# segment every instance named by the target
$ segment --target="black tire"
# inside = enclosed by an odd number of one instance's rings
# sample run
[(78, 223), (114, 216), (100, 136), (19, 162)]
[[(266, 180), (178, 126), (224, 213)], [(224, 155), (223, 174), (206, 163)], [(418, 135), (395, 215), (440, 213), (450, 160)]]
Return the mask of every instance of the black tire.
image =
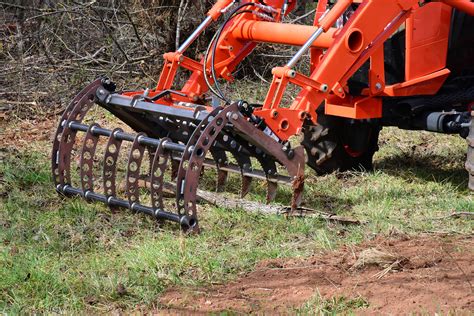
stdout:
[(320, 175), (331, 173), (335, 171), (345, 171), (349, 170), (364, 171), (373, 171), (373, 157), (378, 148), (378, 138), (381, 128), (377, 121), (358, 121), (332, 116), (324, 115), (324, 105), (318, 109), (318, 124), (316, 125), (309, 123), (305, 124), (302, 144), (305, 148), (307, 153), (307, 164)]

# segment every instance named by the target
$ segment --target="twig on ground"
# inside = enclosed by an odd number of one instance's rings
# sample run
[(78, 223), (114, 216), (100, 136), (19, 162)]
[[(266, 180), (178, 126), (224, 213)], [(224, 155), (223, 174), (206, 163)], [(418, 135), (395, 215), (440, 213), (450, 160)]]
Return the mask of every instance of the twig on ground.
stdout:
[(474, 218), (474, 212), (454, 212), (450, 214), (445, 216), (433, 218), (430, 220), (441, 220), (451, 218), (462, 218), (460, 217)]

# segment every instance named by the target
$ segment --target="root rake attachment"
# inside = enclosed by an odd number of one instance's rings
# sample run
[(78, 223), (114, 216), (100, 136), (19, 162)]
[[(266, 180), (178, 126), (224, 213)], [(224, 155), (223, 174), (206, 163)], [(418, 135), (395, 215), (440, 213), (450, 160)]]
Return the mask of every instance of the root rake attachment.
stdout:
[[(62, 116), (54, 139), (52, 161), (53, 176), (57, 191), (68, 196), (80, 196), (89, 201), (103, 202), (112, 208), (125, 208), (135, 212), (148, 214), (159, 220), (166, 220), (179, 223), (183, 230), (199, 232), (197, 212), (197, 191), (203, 168), (217, 167), (217, 188), (222, 189), (230, 172), (242, 175), (242, 197), (248, 193), (253, 179), (263, 179), (267, 181), (267, 202), (274, 200), (278, 183), (291, 185), (294, 191), (291, 205), (294, 210), (300, 203), (303, 186), (305, 159), (302, 146), (292, 149), (288, 143), (281, 144), (252, 124), (250, 118), (245, 116), (243, 109), (247, 106), (244, 102), (235, 103), (224, 108), (218, 107), (209, 112), (207, 107), (187, 105), (193, 109), (180, 109), (149, 102), (144, 98), (131, 98), (113, 92), (113, 85), (108, 79), (102, 78), (95, 81), (77, 95)], [(139, 123), (143, 132), (135, 134), (127, 133), (120, 129), (106, 129), (97, 124), (87, 125), (82, 123), (85, 115), (95, 103), (111, 111), (132, 127)], [(117, 175), (119, 153), (125, 142), (131, 143), (125, 170), (125, 189), (126, 199), (119, 198)], [(166, 211), (164, 200), (165, 174), (171, 164), (171, 180), (176, 182), (176, 212)], [(71, 170), (76, 140), (78, 133), (83, 133), (83, 140), (79, 151), (79, 185), (74, 186)], [(94, 161), (101, 143), (105, 143), (102, 174), (94, 174)], [(144, 189), (138, 182), (144, 177), (140, 173), (146, 151), (150, 157), (150, 168), (146, 178), (147, 185)], [(146, 207), (140, 199), (140, 191), (147, 189), (152, 204)], [(277, 174), (277, 162), (285, 167), (288, 176)], [(251, 157), (260, 162), (263, 170), (253, 170)], [(232, 155), (237, 164), (230, 162), (227, 153)], [(101, 176), (102, 184), (95, 183)], [(101, 193), (97, 192), (96, 187), (102, 187)]]

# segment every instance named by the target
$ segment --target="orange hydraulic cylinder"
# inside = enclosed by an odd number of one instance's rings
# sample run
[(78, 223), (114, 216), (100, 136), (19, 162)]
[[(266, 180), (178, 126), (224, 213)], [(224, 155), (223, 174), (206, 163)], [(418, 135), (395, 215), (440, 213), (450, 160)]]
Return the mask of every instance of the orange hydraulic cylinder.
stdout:
[[(302, 46), (315, 31), (316, 31), (317, 27), (313, 26), (277, 23), (273, 22), (243, 20), (233, 27), (232, 35), (236, 38), (248, 41), (280, 44), (296, 46)], [(332, 45), (337, 29), (331, 27), (327, 32), (322, 34), (313, 44), (312, 47), (317, 48), (328, 48)]]

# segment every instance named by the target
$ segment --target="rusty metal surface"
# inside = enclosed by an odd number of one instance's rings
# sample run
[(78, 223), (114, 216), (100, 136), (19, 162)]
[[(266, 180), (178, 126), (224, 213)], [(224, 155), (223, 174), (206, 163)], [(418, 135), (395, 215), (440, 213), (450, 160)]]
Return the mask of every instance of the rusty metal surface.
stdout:
[(188, 167), (186, 170), (185, 177), (186, 181), (183, 192), (185, 214), (194, 218), (197, 218), (197, 192), (200, 175), (204, 162), (206, 158), (206, 154), (214, 143), (217, 137), (228, 122), (227, 113), (233, 110), (234, 106), (229, 106), (224, 109), (217, 109), (212, 114), (213, 117), (211, 121), (210, 117), (204, 129), (200, 134), (198, 140), (194, 143), (194, 148), (191, 155), (190, 155)]
[[(114, 135), (118, 132), (123, 132), (123, 130), (119, 128), (113, 130), (108, 140), (105, 151), (103, 165), (103, 183), (104, 193), (107, 198), (116, 196), (116, 180), (117, 164), (122, 143), (122, 141), (117, 139)], [(113, 208), (112, 206), (109, 207)]]
[[(101, 80), (96, 80), (76, 97), (63, 115), (55, 136), (52, 163), (54, 179), (58, 191), (68, 195), (80, 195), (91, 201), (98, 201), (106, 204), (113, 208), (119, 207), (150, 215), (160, 220), (169, 220), (179, 223), (183, 229), (189, 232), (199, 232), (197, 205), (199, 186), (205, 167), (217, 168), (216, 191), (224, 191), (229, 172), (240, 174), (242, 179), (241, 196), (248, 194), (254, 179), (267, 181), (267, 202), (274, 200), (278, 190), (278, 183), (288, 184), (292, 185), (294, 192), (291, 205), (293, 210), (300, 204), (304, 180), (304, 151), (301, 146), (293, 149), (290, 156), (285, 145), (265, 134), (245, 116), (240, 112), (238, 103), (223, 108), (219, 107), (207, 114), (205, 107), (195, 107), (192, 116), (182, 110), (173, 112), (171, 116), (164, 114), (170, 109), (159, 105), (154, 107), (154, 117), (147, 118), (148, 122), (143, 131), (151, 131), (153, 136), (149, 137), (143, 132), (136, 134), (125, 133), (120, 129), (111, 130), (102, 128), (97, 124), (85, 125), (81, 123), (85, 115), (95, 103), (108, 106), (135, 125), (131, 127), (139, 131), (140, 118), (146, 113), (139, 109), (130, 107), (126, 97), (109, 93), (103, 86)], [(125, 183), (126, 200), (117, 197), (117, 175), (120, 153), (123, 147), (123, 142), (132, 142), (126, 166)], [(100, 143), (100, 137), (107, 137), (103, 160), (102, 180), (103, 194), (94, 191), (94, 157)], [(71, 167), (76, 135), (81, 132), (85, 134), (80, 155), (79, 168), (81, 180), (80, 189), (71, 185)], [(164, 175), (171, 164), (171, 178), (176, 180), (176, 213), (165, 211), (164, 194), (165, 185)], [(150, 158), (149, 174), (140, 175), (146, 150)], [(151, 206), (141, 205), (140, 193), (146, 193), (146, 189), (150, 194)], [(283, 165), (290, 177), (278, 174), (277, 163)], [(253, 169), (252, 160), (257, 160), (261, 168)], [(152, 132), (150, 122), (156, 122), (157, 132)], [(146, 185), (138, 184), (143, 175), (146, 179)], [(108, 100), (118, 100), (124, 105), (114, 104)], [(155, 135), (163, 135), (166, 128), (170, 130), (167, 137)], [(141, 105), (148, 102), (139, 101)], [(156, 114), (164, 110), (162, 115)]]
[[(176, 195), (176, 203), (178, 214), (190, 216), (191, 213), (195, 218), (195, 212), (189, 213), (185, 203), (185, 196), (186, 192), (195, 190), (199, 181), (199, 176), (201, 171), (201, 167), (198, 171), (198, 176), (190, 178), (187, 176), (187, 172), (190, 166), (190, 158), (197, 150), (196, 144), (200, 138), (203, 131), (216, 116), (223, 109), (219, 106), (206, 116), (199, 124), (190, 138), (181, 159), (176, 179), (177, 188)], [(196, 220), (196, 230), (200, 229), (199, 228)], [(214, 132), (215, 138), (218, 133)], [(209, 140), (208, 145), (212, 144)]]
[(94, 191), (94, 182), (93, 166), (94, 158), (99, 138), (99, 137), (92, 134), (92, 130), (95, 128), (100, 127), (97, 123), (89, 126), (84, 139), (82, 148), (80, 156), (80, 169), (81, 187), (83, 192)]
[(147, 136), (143, 132), (136, 135), (129, 153), (128, 160), (126, 178), (126, 191), (130, 210), (133, 211), (133, 203), (140, 203), (140, 194), (139, 187), (140, 171), (145, 151), (145, 147), (140, 145), (139, 140), (140, 137)]
[(301, 202), (304, 183), (304, 175), (305, 161), (304, 150), (302, 146), (299, 146), (293, 150), (293, 157), (290, 159), (283, 149), (283, 146), (247, 121), (241, 114), (236, 111), (229, 114), (230, 122), (236, 130), (246, 134), (256, 147), (257, 146), (263, 150), (269, 155), (280, 162), (287, 170), (289, 174), (293, 179), (292, 183), (293, 191), (291, 206), (294, 211)]
[(157, 148), (153, 158), (150, 174), (150, 185), (152, 205), (153, 209), (164, 209), (163, 198), (163, 191), (164, 177), (170, 158), (171, 153), (163, 148), (164, 143), (171, 140), (167, 138), (162, 139), (160, 144)]
[(52, 173), (53, 179), (55, 186), (59, 185), (60, 181), (59, 162), (59, 149), (62, 136), (67, 121), (73, 111), (76, 107), (77, 103), (84, 97), (84, 95), (88, 94), (92, 91), (93, 93), (101, 83), (101, 79), (97, 79), (97, 80), (93, 82), (76, 95), (69, 105), (66, 108), (62, 115), (53, 139), (52, 154)]
[[(60, 122), (54, 138), (52, 160), (52, 171), (56, 187), (59, 185), (63, 186), (71, 183), (70, 167), (71, 161), (71, 153), (75, 142), (76, 132), (69, 128), (69, 122), (74, 121), (81, 122), (87, 112), (92, 106), (94, 103), (96, 90), (101, 86), (101, 80), (96, 80), (82, 91), (74, 100), (66, 110)], [(73, 109), (69, 109), (72, 105)]]

